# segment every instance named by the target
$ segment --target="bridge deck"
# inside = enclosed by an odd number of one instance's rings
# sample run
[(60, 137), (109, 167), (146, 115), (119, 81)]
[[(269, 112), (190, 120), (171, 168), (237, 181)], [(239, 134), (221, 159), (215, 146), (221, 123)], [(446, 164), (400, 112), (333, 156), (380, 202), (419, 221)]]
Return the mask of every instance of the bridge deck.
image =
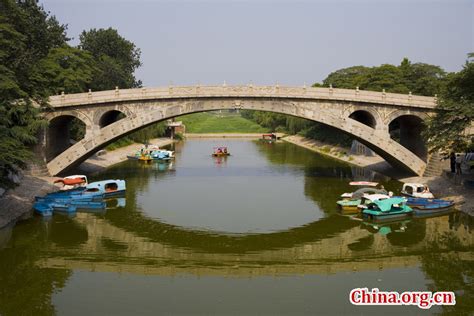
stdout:
[(170, 99), (219, 97), (226, 98), (234, 98), (238, 97), (247, 98), (280, 98), (326, 100), (339, 100), (403, 106), (418, 108), (431, 109), (435, 108), (437, 101), (436, 97), (430, 97), (407, 94), (399, 94), (358, 90), (326, 88), (274, 86), (254, 86), (250, 85), (242, 86), (198, 86), (174, 86), (153, 88), (128, 89), (72, 94), (65, 94), (50, 97), (49, 104), (54, 108), (92, 104), (96, 104), (134, 100)]

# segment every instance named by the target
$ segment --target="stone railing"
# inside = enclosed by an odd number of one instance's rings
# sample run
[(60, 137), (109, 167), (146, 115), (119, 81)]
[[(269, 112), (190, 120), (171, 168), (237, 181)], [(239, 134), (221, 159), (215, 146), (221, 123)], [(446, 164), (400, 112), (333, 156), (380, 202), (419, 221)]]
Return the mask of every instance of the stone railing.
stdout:
[(409, 94), (399, 94), (359, 90), (327, 88), (275, 86), (255, 86), (251, 85), (239, 86), (229, 86), (225, 85), (217, 86), (197, 86), (172, 86), (155, 88), (119, 89), (96, 92), (90, 92), (74, 94), (63, 94), (50, 97), (49, 101), (50, 105), (54, 108), (83, 105), (130, 101), (164, 99), (193, 98), (243, 97), (254, 98), (277, 98), (317, 100), (330, 100), (349, 101), (412, 107), (419, 108), (433, 109), (436, 105), (437, 101), (437, 97), (428, 97)]

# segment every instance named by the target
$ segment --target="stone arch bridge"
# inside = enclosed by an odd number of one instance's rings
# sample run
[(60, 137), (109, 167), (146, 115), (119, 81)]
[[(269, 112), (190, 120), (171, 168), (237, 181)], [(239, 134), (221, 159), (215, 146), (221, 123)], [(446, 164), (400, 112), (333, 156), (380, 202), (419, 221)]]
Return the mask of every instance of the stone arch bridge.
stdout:
[[(222, 109), (248, 109), (280, 113), (315, 121), (336, 128), (350, 135), (373, 150), (391, 164), (408, 170), (415, 174), (422, 175), (426, 167), (427, 155), (426, 147), (420, 137), (420, 133), (424, 120), (435, 113), (436, 98), (420, 96), (367, 91), (327, 88), (268, 86), (201, 86), (173, 86), (158, 88), (148, 88), (104, 91), (53, 96), (49, 99), (50, 108), (43, 113), (45, 118), (49, 121), (49, 127), (42, 140), (47, 168), (52, 175), (56, 175), (80, 163), (108, 144), (128, 134), (157, 122), (185, 114)], [(86, 130), (85, 137), (71, 146), (68, 131), (68, 124), (75, 117), (85, 124)], [(391, 138), (389, 132), (393, 126), (398, 129), (399, 143)]]

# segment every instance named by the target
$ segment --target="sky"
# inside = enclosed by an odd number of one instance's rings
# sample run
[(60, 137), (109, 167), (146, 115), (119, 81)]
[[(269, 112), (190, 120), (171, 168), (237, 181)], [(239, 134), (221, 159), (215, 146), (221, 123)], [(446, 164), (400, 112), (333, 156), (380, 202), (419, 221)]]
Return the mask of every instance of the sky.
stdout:
[(461, 69), (469, 52), (474, 52), (474, 0), (355, 0), (273, 1), (267, 0), (241, 1), (223, 0), (219, 1), (179, 0), (170, 1), (154, 0), (40, 0), (46, 11), (50, 11), (62, 23), (68, 25), (68, 35), (73, 38), (70, 43), (77, 46), (80, 32), (93, 28), (115, 28), (124, 37), (141, 49), (142, 66), (136, 71), (136, 77), (149, 87), (172, 85), (244, 84), (267, 85), (276, 84), (298, 86), (320, 82), (330, 73), (341, 68), (357, 65), (374, 66), (386, 63), (398, 65), (405, 56), (413, 62), (422, 62), (438, 65), (448, 71), (457, 71)]

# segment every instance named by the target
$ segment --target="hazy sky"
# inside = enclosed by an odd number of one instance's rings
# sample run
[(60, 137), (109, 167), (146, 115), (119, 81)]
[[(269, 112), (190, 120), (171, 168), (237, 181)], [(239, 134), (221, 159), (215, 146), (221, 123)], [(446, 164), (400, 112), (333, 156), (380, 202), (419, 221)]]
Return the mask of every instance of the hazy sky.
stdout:
[(341, 68), (356, 65), (374, 66), (384, 63), (399, 64), (404, 56), (415, 62), (424, 62), (439, 65), (449, 71), (457, 71), (462, 67), (468, 52), (474, 52), (474, 0), (452, 0), (438, 1), (418, 0), (274, 1), (265, 0), (245, 1), (216, 1), (90, 0), (42, 0), (45, 9), (57, 17), (61, 23), (68, 24), (68, 35), (73, 38), (72, 44), (77, 44), (80, 32), (85, 29), (114, 27), (123, 36), (137, 45), (141, 49), (143, 66), (135, 74), (148, 86), (196, 84), (219, 84), (225, 81), (230, 84), (275, 84), (295, 85), (310, 84), (322, 80), (331, 72)]

